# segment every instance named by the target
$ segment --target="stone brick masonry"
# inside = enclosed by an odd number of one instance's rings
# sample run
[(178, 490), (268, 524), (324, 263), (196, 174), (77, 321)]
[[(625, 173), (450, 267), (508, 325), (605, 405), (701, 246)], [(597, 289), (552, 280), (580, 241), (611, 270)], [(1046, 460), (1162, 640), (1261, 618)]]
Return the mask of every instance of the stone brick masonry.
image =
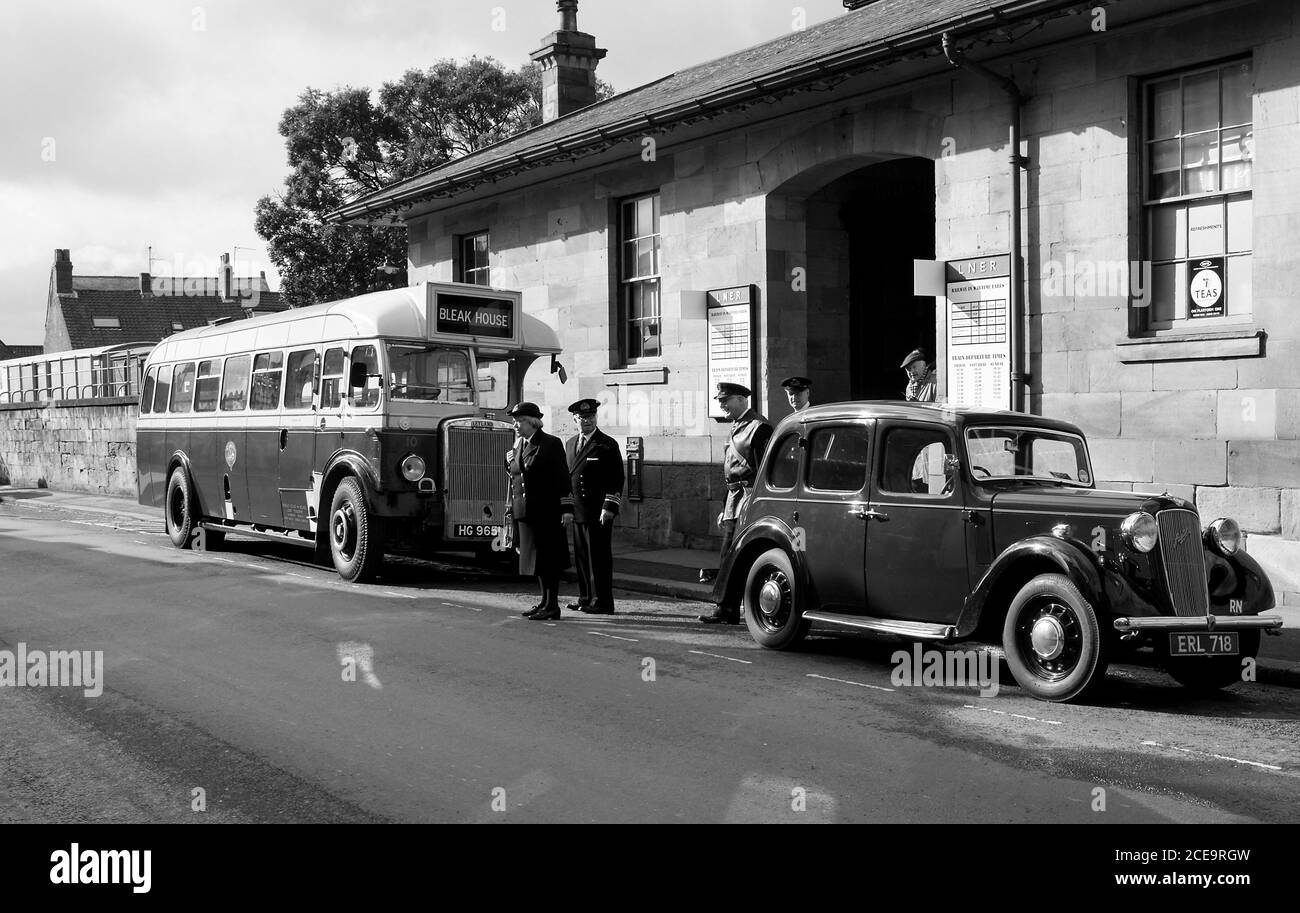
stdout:
[(137, 492), (135, 429), (138, 407), (132, 400), (112, 400), (93, 404), (64, 403), (0, 408), (0, 482), (26, 487), (47, 486), (54, 488), (134, 497)]

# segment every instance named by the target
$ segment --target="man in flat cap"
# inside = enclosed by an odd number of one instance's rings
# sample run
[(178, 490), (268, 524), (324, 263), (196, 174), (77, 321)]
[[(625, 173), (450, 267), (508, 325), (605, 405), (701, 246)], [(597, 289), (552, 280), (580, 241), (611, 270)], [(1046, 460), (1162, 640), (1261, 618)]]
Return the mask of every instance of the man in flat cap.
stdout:
[(781, 386), (786, 390), (789, 402), (794, 412), (802, 411), (810, 405), (811, 395), (811, 382), (808, 378), (800, 376), (791, 376), (781, 382)]
[[(724, 509), (719, 515), (717, 523), (722, 530), (721, 560), (725, 560), (732, 547), (738, 518), (747, 501), (764, 453), (774, 430), (766, 419), (749, 406), (750, 390), (741, 384), (718, 383), (715, 397), (732, 423), (723, 458), (723, 475), (728, 491)], [(713, 614), (699, 616), (699, 620), (707, 624), (727, 623), (740, 624), (739, 605), (720, 603)], [(709, 582), (717, 574), (706, 570), (701, 572), (701, 582)]]
[(510, 481), (510, 496), (506, 521), (517, 525), (517, 542), (520, 561), (519, 574), (537, 576), (541, 592), (540, 602), (523, 616), (534, 620), (553, 620), (561, 617), (558, 595), (559, 573), (570, 566), (566, 534), (573, 521), (574, 502), (563, 442), (541, 430), (543, 415), (536, 404), (521, 401), (510, 409), (518, 437), (505, 458)]
[(905, 358), (900, 366), (907, 374), (909, 379), (905, 392), (905, 400), (915, 402), (936, 402), (937, 378), (934, 370), (928, 363), (926, 350), (918, 348), (910, 352)]
[(611, 614), (615, 611), (612, 590), (612, 528), (620, 508), (624, 479), (623, 463), (617, 442), (597, 427), (598, 400), (587, 398), (571, 404), (568, 411), (574, 415), (579, 433), (564, 443), (574, 501), (574, 522), (572, 528), (580, 598), (567, 607), (591, 614)]

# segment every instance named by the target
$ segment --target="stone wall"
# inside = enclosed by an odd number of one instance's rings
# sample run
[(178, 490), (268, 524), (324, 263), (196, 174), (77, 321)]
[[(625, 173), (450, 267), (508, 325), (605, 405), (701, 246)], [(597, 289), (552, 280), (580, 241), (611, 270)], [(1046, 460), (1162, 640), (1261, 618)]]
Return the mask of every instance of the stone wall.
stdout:
[(22, 487), (46, 487), (134, 497), (137, 493), (135, 430), (138, 407), (133, 398), (92, 401), (75, 401), (0, 407), (0, 482)]

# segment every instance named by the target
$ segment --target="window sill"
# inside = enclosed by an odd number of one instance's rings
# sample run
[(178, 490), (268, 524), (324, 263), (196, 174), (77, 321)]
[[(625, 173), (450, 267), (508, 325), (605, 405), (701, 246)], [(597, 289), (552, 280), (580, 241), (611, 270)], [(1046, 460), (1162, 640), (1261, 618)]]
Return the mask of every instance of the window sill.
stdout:
[(1263, 353), (1265, 330), (1247, 329), (1216, 332), (1209, 332), (1127, 339), (1116, 343), (1115, 349), (1119, 362), (1134, 363), (1183, 360), (1261, 357)]
[(634, 365), (628, 367), (606, 370), (603, 374), (606, 386), (636, 385), (645, 384), (667, 384), (667, 366)]

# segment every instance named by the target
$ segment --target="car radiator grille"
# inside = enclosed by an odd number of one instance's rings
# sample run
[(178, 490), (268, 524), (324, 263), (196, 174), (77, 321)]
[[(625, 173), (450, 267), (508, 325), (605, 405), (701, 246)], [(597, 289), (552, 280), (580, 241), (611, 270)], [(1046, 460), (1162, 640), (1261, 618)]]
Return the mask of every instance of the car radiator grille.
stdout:
[(461, 427), (449, 426), (446, 453), (448, 482), (445, 497), (446, 516), (450, 523), (501, 524), (505, 509), (505, 499), (508, 479), (504, 459), (514, 440), (514, 430)]
[(1168, 509), (1158, 512), (1157, 518), (1161, 558), (1172, 605), (1177, 616), (1203, 616), (1209, 613), (1209, 593), (1198, 517), (1195, 512), (1183, 509)]

